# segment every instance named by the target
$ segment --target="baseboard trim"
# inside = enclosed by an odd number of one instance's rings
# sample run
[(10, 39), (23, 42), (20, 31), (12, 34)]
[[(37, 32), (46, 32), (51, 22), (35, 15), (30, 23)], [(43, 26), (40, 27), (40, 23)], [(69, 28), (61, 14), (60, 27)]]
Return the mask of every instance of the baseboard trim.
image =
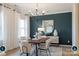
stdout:
[(61, 47), (72, 47), (72, 45), (58, 45)]

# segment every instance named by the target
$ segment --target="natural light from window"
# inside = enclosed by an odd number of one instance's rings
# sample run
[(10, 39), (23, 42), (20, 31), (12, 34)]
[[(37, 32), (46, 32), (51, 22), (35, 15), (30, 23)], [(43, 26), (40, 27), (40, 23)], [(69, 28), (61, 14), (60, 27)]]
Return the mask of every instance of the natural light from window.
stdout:
[(19, 20), (19, 34), (18, 32), (19, 37), (24, 36), (25, 36), (25, 34), (24, 27), (25, 29), (24, 24), (24, 20)]

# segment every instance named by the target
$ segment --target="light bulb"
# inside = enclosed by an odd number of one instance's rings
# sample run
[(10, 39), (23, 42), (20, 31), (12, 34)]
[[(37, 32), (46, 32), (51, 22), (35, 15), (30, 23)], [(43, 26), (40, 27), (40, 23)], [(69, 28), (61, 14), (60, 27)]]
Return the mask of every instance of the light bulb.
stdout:
[(42, 11), (43, 16), (45, 13), (45, 11)]
[(42, 11), (42, 13), (45, 13), (45, 11)]

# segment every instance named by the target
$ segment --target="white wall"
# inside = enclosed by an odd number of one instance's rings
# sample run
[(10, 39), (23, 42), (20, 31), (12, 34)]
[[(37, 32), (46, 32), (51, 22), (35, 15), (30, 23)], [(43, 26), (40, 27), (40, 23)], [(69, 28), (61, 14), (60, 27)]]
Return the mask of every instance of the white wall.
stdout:
[(78, 23), (79, 25), (79, 23), (78, 19), (79, 21), (78, 16), (79, 18), (78, 13), (79, 13), (78, 9), (78, 5), (76, 4), (73, 5), (73, 6), (72, 19), (72, 32), (73, 36), (72, 34), (73, 43), (72, 41), (73, 45), (77, 45), (76, 44), (77, 41), (76, 41), (78, 38), (78, 32), (79, 34), (78, 30), (79, 31), (78, 27), (79, 29), (78, 25), (79, 27)]
[(2, 6), (0, 4), (0, 46), (4, 45), (3, 44), (3, 35), (2, 26), (3, 28), (2, 19)]
[(74, 4), (73, 6), (72, 19), (72, 42), (73, 46), (77, 46), (79, 50), (79, 4)]

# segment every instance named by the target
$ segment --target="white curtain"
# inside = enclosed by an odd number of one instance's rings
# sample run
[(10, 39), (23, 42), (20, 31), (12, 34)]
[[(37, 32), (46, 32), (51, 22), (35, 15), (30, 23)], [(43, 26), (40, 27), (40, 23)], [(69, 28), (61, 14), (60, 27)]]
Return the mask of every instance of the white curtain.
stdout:
[(20, 19), (20, 14), (15, 11), (15, 33), (16, 39), (14, 41), (15, 44), (14, 45), (16, 49), (19, 45), (18, 44), (19, 37), (18, 39), (18, 23)]
[(25, 35), (28, 40), (30, 37), (30, 17), (29, 16), (25, 16)]
[[(3, 9), (3, 13), (4, 27), (4, 37), (5, 43), (6, 51), (9, 50), (13, 49), (18, 47), (18, 38), (19, 40), (18, 35), (18, 23), (19, 21), (22, 17), (20, 14), (15, 11), (11, 10), (13, 9), (9, 9), (5, 7)], [(24, 18), (23, 18), (25, 21), (24, 26), (25, 26), (24, 30), (25, 28), (25, 35), (28, 39), (30, 36), (30, 23), (29, 16), (24, 16)]]
[(3, 14), (4, 18), (4, 31), (5, 35), (4, 33), (5, 39), (6, 44), (5, 42), (6, 50), (11, 50), (9, 49), (17, 48), (18, 44), (17, 43), (18, 38), (17, 40), (17, 34), (18, 30), (16, 29), (18, 29), (17, 25), (18, 27), (17, 23), (18, 25), (18, 20), (20, 15), (16, 12), (10, 9), (4, 7), (4, 16)]
[(5, 29), (5, 35), (3, 36), (7, 37), (5, 39), (6, 44), (5, 47), (6, 45), (6, 50), (9, 50), (14, 48), (14, 47), (13, 43), (14, 44), (13, 40), (15, 39), (14, 35), (15, 27), (14, 29), (14, 24), (13, 24), (15, 20), (13, 19), (15, 19), (14, 14), (14, 12), (13, 11), (9, 9), (4, 7), (4, 16), (3, 14), (4, 18), (4, 22), (5, 26), (4, 29), (5, 27), (4, 31)]

